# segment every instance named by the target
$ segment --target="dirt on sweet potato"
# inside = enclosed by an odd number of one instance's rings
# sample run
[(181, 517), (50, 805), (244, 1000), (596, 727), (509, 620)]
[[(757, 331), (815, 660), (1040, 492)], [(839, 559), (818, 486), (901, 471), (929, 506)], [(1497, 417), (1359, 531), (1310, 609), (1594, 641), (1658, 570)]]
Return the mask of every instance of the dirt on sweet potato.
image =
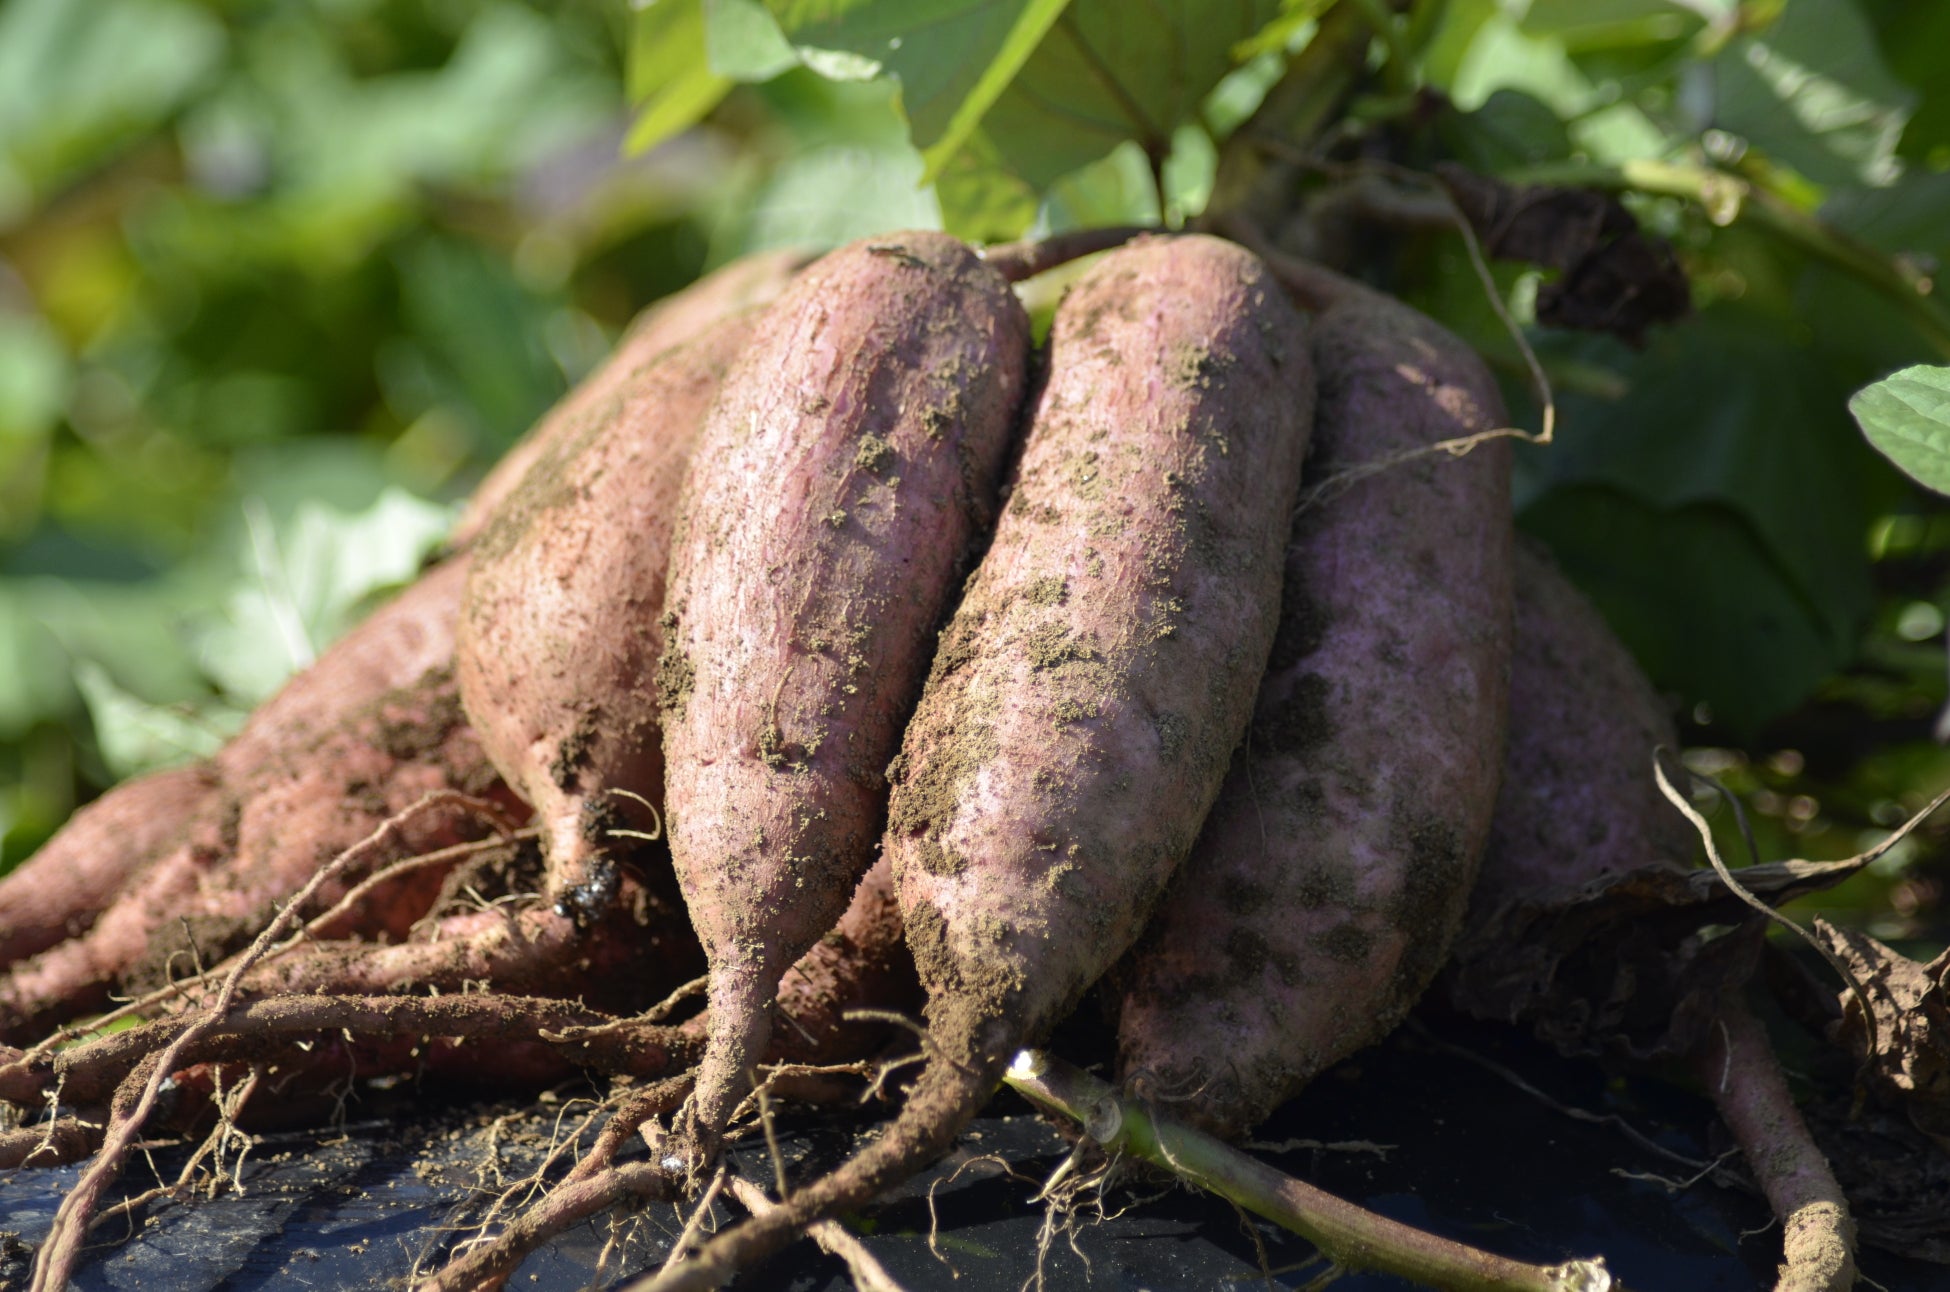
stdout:
[(722, 319), (691, 340), (636, 367), (608, 395), (607, 411), (559, 440), (540, 458), (475, 545), (457, 643), (456, 669), (463, 703), (494, 764), (538, 814), (548, 867), (547, 897), (572, 919), (600, 920), (619, 883), (616, 828), (654, 835), (663, 794), (662, 703), (651, 679), (664, 644), (665, 585), (677, 499), (704, 418), (727, 371), (751, 339), (758, 316), (748, 313)]
[(713, 1286), (818, 1220), (872, 1197), (936, 1155), (985, 1100), (1010, 1056), (1056, 1021), (1136, 937), (1167, 878), (1190, 847), (1245, 722), (1276, 627), (1281, 543), (1297, 490), (1313, 387), (1303, 325), (1263, 266), (1236, 245), (1200, 236), (1142, 240), (1109, 254), (1074, 287), (1055, 315), (1047, 381), (1032, 405), (1030, 429), (994, 539), (947, 630), (895, 767), (886, 841), (910, 944), (928, 992), (929, 1062), (899, 1117), (870, 1148), (829, 1176), (795, 1190), (782, 1207), (726, 1233), (656, 1281), (659, 1289)]
[(771, 1003), (782, 973), (832, 927), (872, 860), (884, 813), (885, 771), (916, 698), (939, 624), (987, 525), (1025, 380), (1029, 321), (1005, 282), (959, 241), (937, 233), (886, 234), (830, 253), (798, 278), (766, 315), (706, 424), (686, 493), (671, 570), (669, 636), (659, 682), (671, 708), (666, 722), (667, 800), (673, 860), (712, 967), (712, 1043), (701, 1066), (688, 1124), (703, 1156), (746, 1091), (751, 1063), (766, 1050)]
[[(1487, 833), (1500, 772), (1511, 620), (1508, 444), (1490, 441), (1459, 459), (1441, 453), (1403, 459), (1302, 510), (1286, 548), (1280, 627), (1249, 729), (1190, 859), (1118, 978), (1119, 1064), (1123, 1080), (1219, 1134), (1244, 1134), (1324, 1067), (1385, 1035), (1415, 1002), (1442, 961), (1459, 925)], [(1313, 352), (1320, 387), (1309, 482), (1499, 426), (1504, 418), (1494, 378), (1466, 345), (1408, 306), (1358, 288), (1315, 318)]]

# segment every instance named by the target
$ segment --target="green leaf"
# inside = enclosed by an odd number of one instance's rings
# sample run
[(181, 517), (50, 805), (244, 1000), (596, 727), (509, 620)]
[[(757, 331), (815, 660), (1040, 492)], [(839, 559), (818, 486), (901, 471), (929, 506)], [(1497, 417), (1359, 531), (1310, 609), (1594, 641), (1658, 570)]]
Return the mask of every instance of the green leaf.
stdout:
[(705, 0), (706, 43), (711, 71), (740, 82), (763, 82), (799, 64), (800, 57), (761, 0)]
[(223, 26), (205, 7), (173, 0), (96, 0), (79, 6), (66, 0), (12, 0), (0, 10), (0, 226), (10, 222), (38, 194), (44, 194), (156, 125), (220, 64), (226, 46)]
[(700, 121), (730, 91), (733, 79), (714, 70), (709, 55), (704, 0), (653, 0), (636, 13), (631, 32), (628, 85), (631, 98), (642, 108), (624, 143), (630, 152), (644, 151)]
[(859, 77), (883, 73), (898, 80), (915, 144), (925, 151), (928, 179), (939, 173), (1035, 50), (1070, 0), (767, 0), (767, 7), (803, 60), (830, 75)]
[(1137, 21), (1124, 0), (1073, 0), (984, 119), (987, 135), (1006, 166), (1038, 190), (1047, 190), (1056, 180), (1102, 158), (1121, 143), (1133, 140), (1147, 156), (1165, 158), (1177, 127), (1196, 121), (1205, 97), (1234, 69), (1234, 49), (1280, 16), (1280, 0), (1241, 0), (1237, 4), (1215, 5), (1195, 0), (1156, 0)]
[(1872, 246), (1891, 253), (1930, 256), (1940, 261), (1950, 254), (1950, 172), (1913, 170), (1905, 173), (1895, 184), (1878, 188), (1851, 187), (1841, 190), (1822, 206), (1820, 213), (1823, 222)]
[(356, 622), (376, 592), (409, 583), (452, 522), (449, 510), (390, 487), (366, 510), (350, 513), (319, 503), (302, 503), (286, 525), (276, 525), (267, 506), (247, 502), (246, 576), (230, 593), (226, 609), (199, 633), (200, 663), (226, 693), (250, 705), (262, 700)]
[(1714, 124), (1743, 138), (1775, 160), (1820, 185), (1889, 184), (1899, 172), (1894, 153), (1917, 96), (1890, 73), (1877, 49), (1872, 31), (1852, 0), (1788, 3), (1774, 24), (1732, 40), (1712, 63), (1718, 87)]
[(1448, 91), (1458, 106), (1472, 110), (1484, 104), (1499, 89), (1515, 89), (1544, 104), (1566, 121), (1592, 107), (1595, 87), (1573, 63), (1558, 38), (1526, 31), (1507, 10), (1475, 0), (1464, 0), (1453, 20), (1457, 25), (1457, 36), (1439, 35), (1429, 58), (1449, 81), (1435, 83)]
[(1846, 663), (1851, 650), (1834, 641), (1823, 618), (1752, 530), (1727, 508), (1710, 504), (1653, 508), (1609, 487), (1581, 486), (1552, 491), (1521, 513), (1522, 528), (1546, 541), (1569, 576), (1586, 592), (1661, 689), (1679, 694), (1689, 704), (1703, 701), (1734, 731), (1748, 734), (1807, 697), (1824, 676)]
[(1459, 161), (1475, 170), (1491, 173), (1568, 158), (1573, 150), (1571, 138), (1557, 113), (1535, 97), (1518, 90), (1499, 87), (1474, 111), (1458, 114), (1445, 114), (1440, 123), (1443, 140)]
[(212, 756), (242, 725), (245, 713), (223, 706), (154, 705), (119, 687), (106, 670), (92, 661), (82, 660), (76, 667), (76, 682), (87, 705), (100, 754), (109, 771), (119, 779)]
[(1866, 539), (1873, 514), (1894, 478), (1851, 432), (1841, 414), (1849, 384), (1784, 341), (1779, 321), (1739, 306), (1710, 307), (1684, 326), (1656, 332), (1641, 355), (1607, 341), (1560, 348), (1609, 363), (1625, 378), (1630, 393), (1618, 402), (1570, 395), (1561, 400), (1558, 442), (1536, 456), (1551, 485), (1594, 484), (1615, 488), (1644, 505), (1669, 510), (1700, 503), (1722, 507), (1747, 525), (1780, 571), (1824, 624), (1835, 652), (1850, 651), (1872, 602)]
[(59, 641), (36, 615), (29, 590), (16, 580), (0, 581), (0, 740), (16, 739), (43, 719), (64, 715), (73, 703), (68, 663)]
[(937, 137), (931, 141), (917, 135), (928, 164), (928, 178), (933, 179), (964, 144), (997, 98), (1005, 91), (1071, 0), (1029, 0), (1000, 48)]
[(1155, 224), (1161, 217), (1158, 189), (1145, 154), (1133, 141), (1120, 144), (1109, 156), (1060, 178), (1049, 187), (1040, 220), (1050, 231), (1128, 224)]
[(1520, 23), (1527, 33), (1557, 38), (1570, 53), (1619, 47), (1664, 43), (1690, 36), (1704, 24), (1697, 7), (1674, 0), (1532, 0)]
[(72, 377), (69, 356), (54, 331), (37, 317), (0, 311), (0, 447), (7, 441), (39, 441), (53, 428), (65, 405)]
[(1849, 400), (1849, 409), (1869, 442), (1909, 476), (1938, 493), (1950, 494), (1950, 367), (1919, 366), (1908, 367), (1862, 389)]
[(945, 230), (970, 242), (995, 242), (1017, 237), (1030, 227), (1038, 212), (1038, 196), (1026, 183), (1003, 169), (984, 132), (977, 130), (935, 180), (935, 192), (940, 205)]
[(931, 190), (921, 187), (922, 166), (917, 155), (892, 154), (858, 146), (833, 146), (808, 152), (781, 163), (748, 205), (739, 246), (745, 251), (791, 246), (830, 247), (891, 229), (940, 228), (943, 216)]
[(554, 304), (526, 292), (503, 260), (472, 241), (429, 234), (411, 241), (394, 253), (399, 270), (401, 319), (410, 329), (411, 341), (394, 352), (393, 361), (417, 360), (440, 406), (468, 410), (477, 424), (477, 439), (499, 451), (515, 441), (564, 390), (563, 373), (541, 342)]
[(1943, 72), (1944, 51), (1950, 48), (1950, 4), (1917, 4), (1914, 0), (1869, 0), (1865, 7), (1879, 37), (1879, 47), (1895, 75), (1911, 87), (1933, 90), (1921, 98), (1906, 126), (1900, 146), (1901, 155), (1939, 170), (1950, 167), (1950, 96), (1935, 91)]
[(719, 229), (712, 259), (723, 260), (749, 251), (783, 246), (826, 247), (889, 230), (942, 227), (942, 214), (933, 190), (920, 184), (924, 162), (911, 144), (897, 105), (899, 89), (892, 81), (845, 82), (828, 80), (806, 68), (783, 75), (757, 91), (791, 127), (794, 145), (749, 196), (737, 201), (734, 217)]

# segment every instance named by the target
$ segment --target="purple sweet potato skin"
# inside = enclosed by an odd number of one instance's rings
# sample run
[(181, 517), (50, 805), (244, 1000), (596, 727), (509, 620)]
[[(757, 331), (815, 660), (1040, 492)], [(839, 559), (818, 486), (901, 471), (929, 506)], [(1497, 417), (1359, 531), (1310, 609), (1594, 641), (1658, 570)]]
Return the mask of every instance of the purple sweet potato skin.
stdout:
[(887, 838), (909, 937), (928, 995), (934, 1044), (953, 1060), (985, 1068), (1053, 1024), (1136, 937), (1168, 877), (1190, 848), (1244, 726), (1277, 624), (1282, 542), (1297, 491), (1314, 393), (1304, 323), (1256, 259), (1232, 243), (1196, 236), (1142, 240), (1108, 255), (1071, 290), (1054, 318), (1049, 372), (995, 537), (942, 640), (921, 706), (908, 730), (895, 778)]
[(655, 824), (627, 794), (661, 805), (664, 773), (660, 703), (652, 679), (665, 642), (661, 620), (678, 499), (700, 428), (727, 372), (752, 338), (758, 315), (748, 312), (714, 322), (688, 344), (662, 350), (613, 388), (605, 405), (543, 455), (476, 544), (461, 622), (456, 666), (463, 702), (496, 767), (534, 808), (545, 830), (549, 898), (582, 915), (597, 919), (616, 878), (606, 833), (612, 824), (649, 832)]
[(1505, 767), (1481, 874), (1471, 906), (1471, 925), (1498, 907), (1517, 899), (1546, 904), (1657, 863), (1690, 859), (1696, 842), (1689, 824), (1663, 799), (1652, 774), (1653, 750), (1679, 747), (1668, 709), (1636, 662), (1596, 610), (1540, 549), (1522, 542), (1516, 550), (1515, 621)]
[[(1422, 993), (1456, 933), (1489, 829), (1501, 763), (1511, 622), (1511, 533), (1508, 445), (1491, 440), (1459, 459), (1440, 454), (1408, 459), (1302, 510), (1287, 549), (1280, 629), (1249, 732), (1193, 854), (1119, 978), (1119, 1067), (1126, 1082), (1160, 1095), (1197, 1094), (1177, 1110), (1220, 1134), (1244, 1133), (1325, 1066), (1385, 1035)], [(1400, 303), (1363, 291), (1316, 318), (1313, 351), (1320, 382), (1311, 484), (1339, 470), (1503, 424), (1496, 386), (1477, 356), (1437, 325)]]
[(707, 1138), (723, 1126), (764, 1043), (765, 1016), (781, 974), (834, 924), (870, 863), (883, 818), (887, 767), (920, 687), (938, 626), (993, 507), (1009, 435), (1025, 386), (1028, 320), (1006, 283), (962, 244), (941, 234), (904, 232), (841, 248), (806, 270), (768, 312), (706, 425), (685, 499), (670, 577), (670, 638), (658, 678), (666, 703), (667, 809), (673, 859), (697, 930), (711, 958), (714, 1043), (700, 1071), (694, 1121)]
[(805, 1232), (806, 1225), (861, 1205), (938, 1156), (987, 1099), (1011, 1054), (1054, 1022), (1135, 938), (1171, 871), (1191, 845), (1248, 716), (1277, 622), (1281, 553), (1299, 477), (1313, 395), (1305, 326), (1261, 262), (1233, 244), (1196, 236), (1138, 241), (1108, 255), (1076, 284), (1055, 314), (1047, 381), (1032, 405), (1030, 429), (996, 533), (943, 637), (895, 768), (884, 851), (891, 863), (910, 949), (928, 993), (929, 1060), (895, 1122), (848, 1163), (793, 1192), (781, 1206), (724, 1233), (656, 1281), (661, 1289), (716, 1287)]
[(218, 785), (213, 769), (202, 764), (153, 772), (118, 785), (76, 813), (60, 831), (0, 882), (0, 968), (84, 933), (121, 890), (184, 839), (193, 821), (217, 797)]
[[(1704, 972), (1680, 952), (1707, 909), (1683, 898), (1688, 863), (1697, 845), (1689, 824), (1663, 799), (1652, 774), (1653, 750), (1678, 746), (1666, 704), (1597, 611), (1539, 549), (1518, 545), (1509, 735), (1504, 773), (1480, 878), (1443, 984), (1450, 1000), (1465, 1013), (1512, 1022), (1525, 1019), (1566, 1052), (1582, 1052), (1598, 1040), (1647, 1054), (1678, 1046), (1698, 1019), (1679, 1009), (1671, 1038), (1663, 1015), (1649, 1038), (1641, 1029), (1647, 1009), (1632, 1007), (1627, 997), (1683, 999), (1714, 993), (1675, 980)], [(1565, 963), (1589, 956), (1603, 962), (1598, 979)], [(1593, 981), (1612, 979), (1593, 996)]]
[(485, 531), (533, 466), (611, 407), (615, 395), (649, 362), (664, 351), (687, 343), (720, 320), (770, 303), (811, 258), (811, 253), (789, 249), (757, 252), (729, 264), (648, 307), (634, 320), (612, 354), (553, 407), (480, 481), (449, 536), (455, 547), (468, 546)]
[(848, 1012), (863, 1009), (912, 1015), (922, 1004), (922, 992), (905, 939), (890, 863), (884, 855), (868, 870), (839, 921), (780, 980), (777, 1011), (789, 1021), (774, 1029), (772, 1056), (783, 1061), (810, 1064), (840, 1064), (872, 1054), (888, 1037), (886, 1022), (847, 1019)]

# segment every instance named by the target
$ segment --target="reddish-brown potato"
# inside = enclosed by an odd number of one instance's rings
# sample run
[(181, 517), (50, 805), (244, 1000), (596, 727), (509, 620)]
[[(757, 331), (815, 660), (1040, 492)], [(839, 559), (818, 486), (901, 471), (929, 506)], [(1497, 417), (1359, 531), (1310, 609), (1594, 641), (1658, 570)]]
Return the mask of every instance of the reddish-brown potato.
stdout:
[(470, 545), (491, 523), (532, 466), (607, 412), (615, 396), (649, 362), (667, 350), (687, 343), (720, 320), (771, 302), (811, 258), (811, 253), (784, 249), (754, 253), (729, 264), (647, 308), (635, 319), (611, 355), (564, 397), (490, 469), (473, 492), (449, 536), (456, 547)]
[[(464, 568), (464, 560), (435, 569), (337, 643), (254, 714), (244, 730), (211, 761), (220, 787), (173, 847), (127, 884), (86, 933), (14, 965), (0, 985), (0, 1036), (13, 1042), (103, 1003), (114, 984), (141, 986), (209, 964), (247, 939), (271, 917), (271, 905), (297, 890), (317, 869), (432, 789), (455, 789), (492, 796), (503, 792), (478, 743), (464, 722), (449, 665)], [(410, 851), (428, 850), (487, 833), (489, 823), (445, 807), (407, 823), (399, 843)], [(406, 892), (378, 926), (401, 933), (425, 905)]]
[(809, 1064), (833, 1064), (869, 1058), (885, 1042), (888, 1032), (885, 1021), (847, 1018), (855, 1010), (911, 1014), (919, 1008), (923, 994), (905, 939), (889, 860), (884, 855), (868, 871), (836, 925), (784, 974), (778, 990), (777, 1012), (784, 1021), (773, 1032), (771, 1054), (775, 1060)]
[[(1697, 846), (1689, 823), (1659, 792), (1651, 770), (1654, 750), (1678, 743), (1667, 707), (1597, 611), (1540, 551), (1518, 548), (1509, 748), (1482, 873), (1446, 983), (1452, 1003), (1475, 1016), (1529, 1024), (1560, 1048), (1685, 1055), (1725, 1120), (1782, 1226), (1784, 1262), (1777, 1287), (1802, 1292), (1837, 1292), (1855, 1285), (1854, 1226), (1843, 1190), (1801, 1116), (1765, 1030), (1743, 999), (1759, 939), (1750, 915), (1711, 876), (1683, 865)], [(1744, 919), (1749, 929), (1700, 943), (1700, 925)], [(1743, 877), (1770, 898), (1770, 867), (1756, 866)], [(1864, 981), (1888, 981), (1865, 970)]]
[(543, 827), (549, 900), (578, 921), (601, 919), (618, 883), (610, 832), (617, 827), (652, 833), (663, 787), (661, 706), (651, 679), (662, 649), (665, 585), (677, 500), (701, 425), (728, 369), (750, 340), (758, 316), (747, 313), (718, 321), (686, 345), (664, 350), (615, 387), (605, 411), (560, 440), (537, 463), (475, 546), (459, 635), (456, 668), (463, 702), (495, 766), (534, 808)]
[[(1442, 453), (1406, 459), (1322, 498), (1298, 517), (1287, 552), (1280, 630), (1245, 743), (1193, 854), (1120, 978), (1120, 1067), (1125, 1080), (1160, 1096), (1193, 1096), (1173, 1108), (1222, 1134), (1244, 1133), (1325, 1066), (1385, 1035), (1421, 994), (1456, 934), (1489, 827), (1501, 762), (1511, 630), (1509, 448), (1495, 440), (1458, 459)], [(1407, 306), (1363, 291), (1316, 318), (1313, 351), (1320, 386), (1311, 481), (1503, 424), (1495, 381), (1466, 345)]]
[(941, 618), (992, 512), (1004, 455), (1024, 386), (1030, 327), (1009, 286), (960, 242), (939, 233), (902, 233), (849, 245), (807, 269), (770, 310), (706, 425), (686, 497), (670, 582), (670, 638), (659, 681), (670, 708), (665, 741), (671, 851), (697, 931), (712, 962), (712, 1036), (689, 1110), (695, 1148), (705, 1154), (747, 1089), (750, 1064), (765, 1052), (772, 1002), (782, 973), (832, 927), (872, 860), (885, 809), (885, 769), (916, 698)]
[(1689, 823), (1665, 801), (1651, 774), (1655, 749), (1678, 749), (1678, 738), (1666, 704), (1597, 611), (1542, 552), (1528, 542), (1516, 547), (1515, 618), (1509, 705), (1510, 738), (1481, 876), (1471, 906), (1471, 925), (1498, 906), (1520, 899), (1546, 904), (1646, 866), (1691, 859), (1697, 842)]
[(995, 537), (941, 641), (927, 688), (901, 745), (886, 837), (909, 941), (927, 990), (932, 1058), (897, 1121), (860, 1156), (665, 1274), (658, 1289), (708, 1287), (780, 1246), (812, 1221), (867, 1200), (937, 1154), (983, 1103), (1012, 1053), (1056, 1021), (1135, 938), (1170, 873), (1190, 848), (1246, 720), (1277, 622), (1281, 549), (1296, 493), (1313, 393), (1304, 326), (1262, 264), (1237, 246), (1206, 237), (1143, 240), (1108, 255), (1074, 287), (1055, 315), (1048, 377)]
[(204, 763), (155, 772), (118, 785), (81, 810), (27, 860), (0, 881), (0, 968), (85, 933), (119, 892), (180, 843), (198, 816), (218, 797), (219, 787), (213, 768)]

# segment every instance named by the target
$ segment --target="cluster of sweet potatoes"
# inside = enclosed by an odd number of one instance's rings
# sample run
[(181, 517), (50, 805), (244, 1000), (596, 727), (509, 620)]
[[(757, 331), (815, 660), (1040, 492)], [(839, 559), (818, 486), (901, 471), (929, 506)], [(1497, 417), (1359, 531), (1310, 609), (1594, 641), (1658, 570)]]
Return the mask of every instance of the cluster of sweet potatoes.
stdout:
[[(574, 1066), (668, 1079), (630, 1106), (675, 1188), (700, 1180), (757, 1082), (817, 1094), (908, 1036), (887, 1015), (925, 1010), (925, 1061), (895, 1121), (861, 1156), (667, 1268), (659, 1287), (711, 1286), (938, 1155), (989, 1096), (1012, 1056), (1042, 1040), (1092, 992), (1113, 1017), (1126, 1087), (1226, 1136), (1248, 1131), (1323, 1069), (1397, 1024), (1447, 962), (1460, 934), (1466, 955), (1451, 975), (1465, 986), (1512, 949), (1492, 934), (1517, 900), (1578, 893), (1608, 876), (1690, 854), (1651, 790), (1651, 748), (1671, 742), (1645, 684), (1549, 563), (1513, 551), (1500, 396), (1481, 361), (1455, 337), (1395, 299), (1209, 236), (1144, 237), (1107, 252), (1068, 289), (1044, 346), (1003, 271), (938, 234), (888, 235), (811, 263), (778, 255), (744, 261), (653, 312), (485, 483), (457, 529), (453, 553), (269, 703), (211, 764), (131, 784), (88, 809), (0, 889), (0, 1098), (24, 1099), (63, 1081), (115, 1109), (142, 1078), (139, 1044), (48, 1044), (49, 1030), (143, 991), (152, 1028), (190, 1015), (225, 972), (225, 961), (328, 862), (301, 932), (235, 966), (233, 1020), (198, 1036), (206, 1072), (281, 1056), (284, 1074), (347, 1072), (347, 1054), (297, 1045), (307, 1020), (351, 1051), (351, 1070), (428, 1069), (496, 1036), (498, 1063), (445, 1064), (475, 1077), (543, 1081)], [(354, 1035), (344, 998), (358, 998), (373, 1034)], [(669, 1021), (687, 982), (704, 1009)]]

